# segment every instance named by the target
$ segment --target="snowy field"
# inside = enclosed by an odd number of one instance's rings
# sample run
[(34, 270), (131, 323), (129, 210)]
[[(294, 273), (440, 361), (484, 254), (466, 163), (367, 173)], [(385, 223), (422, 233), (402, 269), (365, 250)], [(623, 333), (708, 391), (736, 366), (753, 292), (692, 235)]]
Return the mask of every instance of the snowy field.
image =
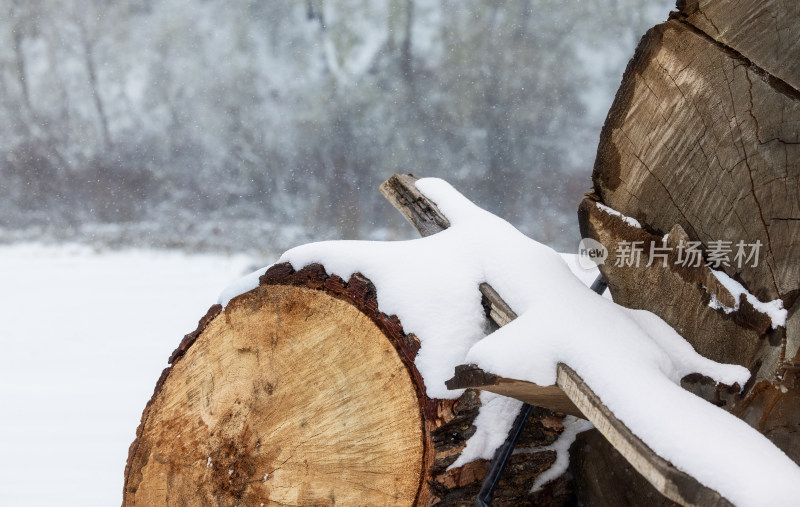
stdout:
[(125, 460), (142, 411), (169, 356), (184, 334), (192, 330), (223, 287), (246, 271), (251, 261), (247, 258), (146, 251), (98, 252), (79, 246), (44, 246), (28, 244), (0, 247), (0, 315), (2, 319), (0, 345), (0, 506), (113, 506), (121, 504)]

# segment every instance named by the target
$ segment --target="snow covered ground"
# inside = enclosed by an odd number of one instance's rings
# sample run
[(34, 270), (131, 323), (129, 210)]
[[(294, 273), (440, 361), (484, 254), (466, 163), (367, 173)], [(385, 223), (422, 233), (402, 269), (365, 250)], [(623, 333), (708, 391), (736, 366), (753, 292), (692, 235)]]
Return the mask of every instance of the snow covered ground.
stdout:
[(146, 251), (129, 251), (97, 253), (85, 247), (26, 245), (0, 246), (0, 440), (0, 506), (107, 506), (120, 505), (127, 448), (134, 438), (140, 415), (168, 358), (184, 334), (192, 330), (223, 287), (246, 271), (251, 260), (243, 257), (227, 257)]

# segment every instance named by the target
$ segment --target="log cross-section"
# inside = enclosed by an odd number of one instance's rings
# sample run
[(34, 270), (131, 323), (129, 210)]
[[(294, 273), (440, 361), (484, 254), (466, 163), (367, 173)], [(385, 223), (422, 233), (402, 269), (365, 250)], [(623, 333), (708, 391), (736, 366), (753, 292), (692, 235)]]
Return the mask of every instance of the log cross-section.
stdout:
[[(540, 386), (529, 382), (500, 377), (484, 371), (474, 365), (463, 365), (456, 368), (456, 376), (447, 382), (447, 386), (453, 389), (470, 387), (494, 392), (519, 399), (525, 402), (582, 416), (589, 420), (647, 481), (666, 497), (685, 506), (727, 506), (732, 504), (716, 492), (705, 486), (689, 475), (679, 470), (655, 453), (604, 405), (602, 401), (574, 370), (560, 362), (557, 367), (557, 386)], [(415, 183), (418, 178), (412, 175), (395, 175), (381, 185), (380, 189), (384, 196), (425, 236), (446, 229), (449, 221), (432, 201), (428, 200), (416, 187)], [(506, 325), (518, 316), (489, 284), (484, 283), (479, 286), (487, 313), (498, 326)], [(424, 215), (416, 210), (425, 210)]]
[[(473, 433), (481, 402), (478, 390), (467, 389), (455, 399), (428, 398), (424, 380), (414, 361), (423, 343), (412, 333), (406, 333), (398, 317), (379, 311), (376, 287), (359, 272), (346, 280), (313, 263), (296, 271), (290, 263), (274, 264), (261, 276), (257, 287), (234, 298), (224, 307), (215, 304), (169, 358), (171, 365), (162, 375), (144, 412), (130, 451), (125, 472), (123, 506), (352, 505), (464, 505), (476, 497), (490, 464), (484, 458), (451, 468)], [(509, 505), (531, 504), (564, 505), (571, 492), (564, 477), (542, 491), (530, 492), (530, 481), (556, 460), (556, 452), (541, 450), (512, 457), (516, 478), (500, 485), (497, 494)], [(539, 409), (529, 431), (519, 437), (532, 449), (552, 443), (563, 429), (560, 416)]]
[(202, 323), (200, 336), (179, 348), (166, 381), (160, 384), (147, 410), (129, 461), (124, 506), (188, 505), (333, 504), (411, 505), (419, 493), (425, 471), (424, 460), (426, 450), (418, 387), (405, 364), (383, 332), (370, 318), (351, 305), (324, 292), (292, 285), (269, 285), (235, 299), (225, 311)]

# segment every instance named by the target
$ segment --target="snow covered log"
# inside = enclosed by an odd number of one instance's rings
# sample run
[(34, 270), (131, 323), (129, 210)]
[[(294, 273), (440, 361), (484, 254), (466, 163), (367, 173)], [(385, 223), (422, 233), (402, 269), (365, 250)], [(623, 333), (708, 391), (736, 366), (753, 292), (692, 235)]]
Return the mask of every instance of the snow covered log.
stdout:
[[(481, 404), (478, 391), (467, 390), (455, 401), (428, 398), (423, 379), (413, 362), (420, 344), (416, 336), (405, 333), (399, 320), (378, 310), (375, 287), (358, 273), (346, 281), (315, 264), (296, 271), (288, 264), (277, 264), (262, 276), (258, 287), (231, 300), (224, 309), (216, 304), (176, 349), (145, 410), (126, 465), (123, 506), (194, 505), (416, 505), (472, 503), (488, 469), (488, 460), (479, 460), (448, 470), (476, 428), (472, 424)], [(529, 491), (532, 480), (556, 460), (555, 451), (544, 451), (514, 456), (513, 470), (497, 489), (498, 505), (540, 502), (562, 504), (570, 492), (565, 479), (557, 480), (536, 494)], [(561, 417), (543, 409), (535, 413), (523, 440), (528, 448), (553, 443), (562, 429)]]
[[(446, 382), (448, 389), (475, 388), (515, 398), (530, 404), (547, 408), (590, 420), (603, 436), (608, 452), (592, 458), (604, 463), (607, 458), (615, 466), (628, 470), (629, 466), (638, 472), (627, 473), (628, 481), (616, 484), (636, 484), (636, 493), (627, 493), (637, 506), (645, 497), (654, 503), (667, 505), (674, 501), (682, 505), (727, 506), (731, 504), (717, 492), (707, 487), (657, 454), (622, 422), (615, 415), (572, 368), (560, 362), (555, 385), (539, 385), (522, 380), (501, 377), (483, 370), (472, 364), (456, 366), (454, 377)], [(415, 185), (418, 178), (410, 174), (393, 176), (381, 185), (380, 191), (409, 221), (424, 237), (439, 232), (450, 226), (449, 219)], [(494, 288), (483, 282), (480, 287), (485, 313), (500, 328), (516, 319), (517, 315)], [(608, 492), (591, 487), (599, 482), (589, 475), (595, 471), (590, 469), (589, 474), (578, 478), (580, 501), (592, 505), (608, 502), (610, 497), (603, 497)], [(582, 454), (580, 464), (588, 460)], [(718, 384), (710, 382), (715, 389)]]
[[(800, 462), (800, 377), (800, 324), (795, 307), (800, 290), (800, 209), (796, 195), (800, 182), (800, 63), (800, 3), (768, 0), (723, 1), (680, 0), (678, 13), (645, 34), (627, 70), (603, 129), (593, 175), (594, 189), (579, 206), (581, 236), (599, 241), (609, 250), (601, 269), (616, 302), (628, 307), (646, 309), (660, 316), (692, 344), (697, 351), (714, 360), (744, 365), (754, 374), (741, 393), (719, 388), (698, 375), (684, 378), (684, 386), (745, 420), (764, 434), (796, 462)], [(621, 466), (593, 460), (590, 453), (573, 464), (576, 477), (622, 477)], [(611, 499), (633, 488), (607, 480), (594, 489)], [(702, 252), (700, 263), (686, 262), (687, 245)], [(740, 258), (739, 245), (746, 249)]]
[[(505, 378), (486, 372), (474, 365), (461, 365), (456, 367), (454, 377), (446, 382), (448, 389), (476, 388), (515, 398), (530, 404), (583, 418), (587, 417), (575, 405), (558, 385), (541, 386), (528, 382)], [(450, 221), (439, 209), (437, 205), (420, 192), (415, 185), (418, 178), (411, 174), (396, 174), (382, 184), (380, 190), (384, 196), (417, 230), (424, 237), (438, 233), (450, 227)], [(516, 314), (494, 289), (488, 283), (482, 283), (479, 287), (482, 297), (482, 303), (488, 318), (498, 326), (506, 325), (516, 318)]]

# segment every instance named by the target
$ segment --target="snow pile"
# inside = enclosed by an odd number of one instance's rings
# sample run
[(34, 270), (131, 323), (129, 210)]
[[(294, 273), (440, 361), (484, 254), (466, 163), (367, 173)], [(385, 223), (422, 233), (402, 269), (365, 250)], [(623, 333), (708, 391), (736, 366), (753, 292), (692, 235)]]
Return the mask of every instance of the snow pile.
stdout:
[[(537, 476), (531, 489), (534, 492), (539, 490), (550, 481), (559, 477), (567, 470), (569, 463), (569, 449), (579, 433), (595, 428), (590, 422), (568, 414), (564, 420), (564, 428), (557, 440), (548, 446), (538, 447), (532, 450), (537, 451), (554, 450), (557, 454), (556, 461), (546, 470), (538, 476)], [(514, 453), (526, 451), (521, 449), (514, 452)]]
[(761, 301), (738, 282), (721, 270), (709, 270), (731, 294), (736, 302), (733, 308), (726, 306), (719, 301), (713, 293), (708, 306), (714, 309), (723, 311), (726, 313), (731, 313), (739, 310), (741, 296), (744, 295), (748, 302), (758, 311), (767, 315), (771, 320), (773, 329), (780, 327), (785, 327), (788, 313), (783, 306), (783, 302), (780, 298), (769, 302)]
[(254, 289), (259, 286), (259, 279), (267, 270), (271, 266), (267, 266), (259, 269), (247, 274), (239, 279), (233, 282), (223, 289), (218, 298), (218, 302), (224, 306), (227, 306), (228, 302), (234, 297)]
[(599, 202), (596, 202), (596, 206), (607, 214), (619, 217), (621, 220), (631, 226), (638, 228), (642, 228), (641, 224), (637, 220), (622, 213), (614, 209)]
[[(416, 186), (439, 207), (452, 224), (448, 230), (422, 239), (399, 242), (334, 241), (305, 245), (286, 252), (278, 262), (290, 262), (296, 270), (315, 262), (345, 279), (359, 271), (376, 285), (380, 310), (398, 316), (407, 332), (415, 333), (423, 342), (415, 362), (425, 381), (428, 396), (453, 399), (461, 393), (447, 390), (444, 384), (458, 364), (473, 363), (492, 373), (545, 385), (555, 384), (558, 362), (571, 366), (617, 416), (656, 453), (738, 505), (781, 505), (794, 496), (793, 484), (800, 480), (800, 470), (786, 455), (746, 423), (679, 387), (680, 378), (695, 371), (726, 384), (744, 384), (750, 373), (741, 366), (720, 364), (701, 356), (666, 323), (647, 311), (625, 309), (591, 291), (574, 275), (558, 253), (518, 232), (511, 224), (475, 206), (441, 179), (419, 179)], [(520, 317), (487, 337), (479, 285), (483, 281), (490, 283)], [(496, 420), (494, 429), (476, 433), (464, 451), (486, 457), (491, 434), (502, 434), (508, 419)], [(509, 412), (503, 404), (486, 404), (498, 413)], [(227, 290), (221, 303), (237, 291)]]
[(503, 444), (523, 404), (521, 401), (486, 391), (482, 391), (480, 395), (481, 405), (479, 413), (474, 422), (476, 429), (475, 433), (468, 440), (465, 448), (456, 460), (447, 469), (455, 468), (479, 459), (492, 459), (496, 450)]

